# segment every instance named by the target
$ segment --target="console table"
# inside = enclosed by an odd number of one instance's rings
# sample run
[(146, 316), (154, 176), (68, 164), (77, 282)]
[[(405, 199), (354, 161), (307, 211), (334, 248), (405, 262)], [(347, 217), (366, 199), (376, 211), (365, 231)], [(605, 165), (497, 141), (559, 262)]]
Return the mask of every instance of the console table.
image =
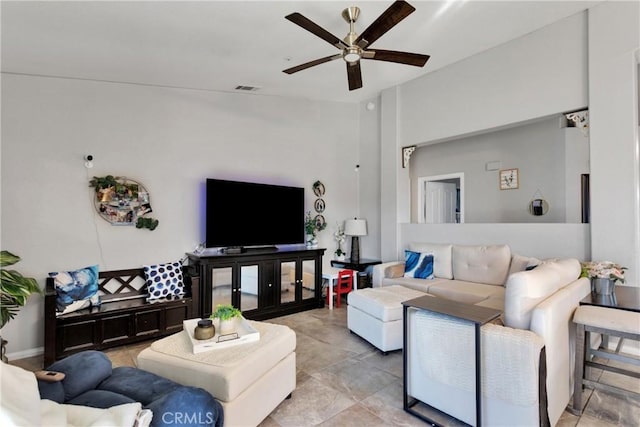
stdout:
[[(425, 310), (454, 317), (468, 322), (474, 326), (475, 330), (475, 394), (476, 416), (476, 426), (480, 427), (482, 418), (481, 413), (481, 399), (482, 395), (481, 378), (481, 326), (499, 317), (503, 313), (499, 310), (467, 304), (428, 295), (403, 302), (403, 393), (403, 406), (405, 411), (436, 426), (435, 422), (412, 408), (420, 401), (409, 395), (408, 385), (409, 371), (412, 367), (408, 363), (408, 357), (410, 341), (408, 334), (408, 309)], [(426, 406), (431, 406), (423, 402), (421, 402)]]
[(246, 318), (254, 320), (262, 320), (311, 309), (324, 307), (324, 301), (322, 297), (322, 259), (325, 249), (307, 249), (303, 244), (274, 249), (257, 249), (238, 254), (228, 254), (208, 249), (201, 253), (186, 253), (190, 263), (196, 267), (200, 278), (200, 317), (205, 318), (210, 316), (215, 305), (229, 303), (240, 309)]

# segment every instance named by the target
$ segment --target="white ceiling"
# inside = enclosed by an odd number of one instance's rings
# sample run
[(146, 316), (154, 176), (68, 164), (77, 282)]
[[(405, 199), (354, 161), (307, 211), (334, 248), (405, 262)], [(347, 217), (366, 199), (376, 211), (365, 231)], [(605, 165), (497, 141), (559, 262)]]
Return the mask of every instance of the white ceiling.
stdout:
[(384, 89), (410, 80), (528, 33), (599, 3), (599, 1), (490, 1), (470, 0), (442, 1), (409, 1), (417, 10), (373, 44), (373, 48), (405, 51), (432, 55), (424, 68), (377, 61), (362, 61), (363, 88), (349, 92), (347, 85), (346, 68), (343, 60), (337, 60), (290, 75), (283, 73), (283, 69), (340, 52), (326, 42), (285, 19), (285, 15), (297, 11), (341, 39), (348, 33), (348, 25), (341, 16), (342, 9), (356, 5), (362, 9), (355, 29), (359, 34), (391, 4), (392, 0), (380, 1), (182, 1), (162, 2), (156, 1), (2, 2), (2, 72), (19, 73), (232, 92), (238, 84), (261, 87), (255, 94), (347, 102), (358, 102), (375, 97)]

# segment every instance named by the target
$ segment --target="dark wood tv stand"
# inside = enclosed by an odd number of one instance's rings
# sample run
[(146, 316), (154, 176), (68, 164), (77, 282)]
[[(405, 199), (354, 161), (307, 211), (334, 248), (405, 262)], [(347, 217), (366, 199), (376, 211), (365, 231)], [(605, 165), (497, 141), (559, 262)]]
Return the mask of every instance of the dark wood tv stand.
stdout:
[(269, 250), (262, 248), (255, 251), (249, 249), (245, 252), (231, 254), (212, 251), (208, 249), (201, 253), (186, 253), (190, 264), (196, 267), (200, 278), (200, 304), (199, 315), (204, 318), (209, 316), (217, 304), (229, 302), (241, 310), (247, 319), (262, 320), (311, 309), (323, 307), (324, 303), (322, 296), (322, 259), (325, 249), (308, 249), (303, 245), (293, 245)]

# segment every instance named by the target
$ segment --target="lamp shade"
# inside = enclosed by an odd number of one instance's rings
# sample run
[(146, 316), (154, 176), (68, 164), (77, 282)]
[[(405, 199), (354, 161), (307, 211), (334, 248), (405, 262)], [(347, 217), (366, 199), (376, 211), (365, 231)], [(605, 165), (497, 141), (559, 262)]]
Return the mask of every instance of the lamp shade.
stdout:
[(344, 231), (345, 235), (352, 236), (367, 236), (367, 224), (365, 219), (351, 219), (345, 221), (345, 226)]

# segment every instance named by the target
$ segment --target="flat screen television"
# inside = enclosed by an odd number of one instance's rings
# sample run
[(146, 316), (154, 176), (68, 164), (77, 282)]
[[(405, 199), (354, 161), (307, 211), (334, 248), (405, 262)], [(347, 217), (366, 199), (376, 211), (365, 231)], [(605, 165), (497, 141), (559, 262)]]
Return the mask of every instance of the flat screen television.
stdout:
[(304, 188), (266, 184), (214, 179), (206, 179), (206, 247), (231, 247), (268, 246), (305, 243), (304, 229)]

